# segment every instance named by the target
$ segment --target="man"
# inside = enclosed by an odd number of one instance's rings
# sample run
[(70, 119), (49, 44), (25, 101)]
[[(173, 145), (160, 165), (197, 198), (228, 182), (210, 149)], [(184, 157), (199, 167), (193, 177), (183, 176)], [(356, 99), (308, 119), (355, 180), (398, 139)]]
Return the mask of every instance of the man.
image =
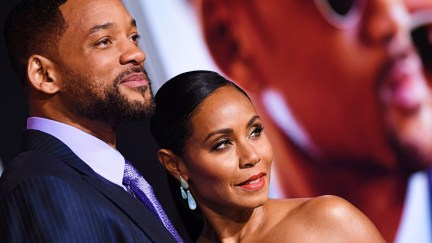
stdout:
[[(408, 231), (399, 226), (404, 209), (410, 177), (415, 172), (426, 168), (431, 164), (432, 109), (429, 88), (421, 69), (421, 63), (410, 39), (410, 16), (402, 0), (361, 0), (341, 1), (323, 0), (305, 1), (301, 0), (239, 1), (202, 0), (198, 6), (206, 41), (216, 63), (231, 78), (247, 90), (265, 121), (267, 133), (274, 146), (275, 157), (272, 187), (272, 197), (306, 197), (324, 194), (335, 194), (346, 198), (369, 216), (389, 242), (394, 242), (398, 231)], [(425, 214), (423, 231), (416, 225), (403, 225), (414, 235), (430, 237), (430, 215)], [(423, 174), (420, 181), (428, 193), (427, 177)]]
[(23, 151), (5, 170), (0, 181), (0, 241), (5, 242), (177, 242), (183, 241), (155, 198), (151, 187), (124, 158), (116, 149), (116, 128), (121, 122), (144, 119), (154, 110), (149, 80), (144, 69), (145, 53), (139, 49), (136, 23), (119, 0), (30, 0), (21, 2), (9, 15), (5, 29), (6, 42), (13, 66), (24, 83), (29, 102), (30, 116), (27, 129), (23, 135)]

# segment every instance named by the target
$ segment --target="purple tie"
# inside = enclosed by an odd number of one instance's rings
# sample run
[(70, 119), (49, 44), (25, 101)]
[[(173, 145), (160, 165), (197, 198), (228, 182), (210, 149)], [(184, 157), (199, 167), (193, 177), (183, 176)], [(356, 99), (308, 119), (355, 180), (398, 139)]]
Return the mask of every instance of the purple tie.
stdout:
[(177, 231), (175, 229), (162, 208), (153, 192), (153, 190), (151, 186), (130, 163), (126, 160), (123, 180), (123, 184), (129, 192), (141, 201), (156, 215), (157, 215), (167, 229), (173, 236), (177, 242), (183, 242)]

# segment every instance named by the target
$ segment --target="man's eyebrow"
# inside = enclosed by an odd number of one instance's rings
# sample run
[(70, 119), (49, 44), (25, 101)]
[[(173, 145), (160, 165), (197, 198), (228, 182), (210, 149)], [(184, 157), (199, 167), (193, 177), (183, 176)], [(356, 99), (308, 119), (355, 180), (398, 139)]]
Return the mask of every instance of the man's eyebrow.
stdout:
[(106, 23), (93, 26), (89, 31), (89, 35), (90, 34), (97, 32), (97, 31), (107, 29), (113, 26), (114, 24), (110, 22), (108, 23)]
[[(106, 23), (93, 26), (89, 31), (89, 35), (90, 34), (97, 32), (97, 31), (106, 29), (110, 28), (115, 24), (110, 22), (108, 23)], [(130, 23), (131, 25), (131, 26), (135, 27), (137, 26), (136, 24), (136, 20), (134, 19), (132, 19)]]

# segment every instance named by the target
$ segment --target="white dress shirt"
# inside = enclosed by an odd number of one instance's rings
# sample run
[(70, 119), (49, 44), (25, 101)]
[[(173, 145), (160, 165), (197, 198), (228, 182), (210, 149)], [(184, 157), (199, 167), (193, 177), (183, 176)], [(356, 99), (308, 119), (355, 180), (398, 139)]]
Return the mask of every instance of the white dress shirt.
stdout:
[(395, 240), (396, 243), (432, 243), (432, 237), (431, 239), (432, 229), (430, 202), (430, 191), (428, 181), (427, 172), (422, 171), (416, 173), (409, 178), (407, 193), (405, 200), (404, 207), (398, 231)]

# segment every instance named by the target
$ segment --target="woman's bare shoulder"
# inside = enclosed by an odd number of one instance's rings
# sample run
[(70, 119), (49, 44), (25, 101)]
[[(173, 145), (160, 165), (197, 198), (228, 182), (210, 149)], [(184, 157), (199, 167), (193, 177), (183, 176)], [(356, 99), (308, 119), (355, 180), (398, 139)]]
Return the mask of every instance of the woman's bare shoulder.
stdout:
[(336, 196), (322, 196), (314, 198), (303, 198), (295, 199), (273, 200), (269, 200), (269, 212), (278, 222), (269, 233), (270, 240), (286, 240), (302, 242), (385, 242), (381, 235), (371, 221), (361, 212), (346, 200)]

